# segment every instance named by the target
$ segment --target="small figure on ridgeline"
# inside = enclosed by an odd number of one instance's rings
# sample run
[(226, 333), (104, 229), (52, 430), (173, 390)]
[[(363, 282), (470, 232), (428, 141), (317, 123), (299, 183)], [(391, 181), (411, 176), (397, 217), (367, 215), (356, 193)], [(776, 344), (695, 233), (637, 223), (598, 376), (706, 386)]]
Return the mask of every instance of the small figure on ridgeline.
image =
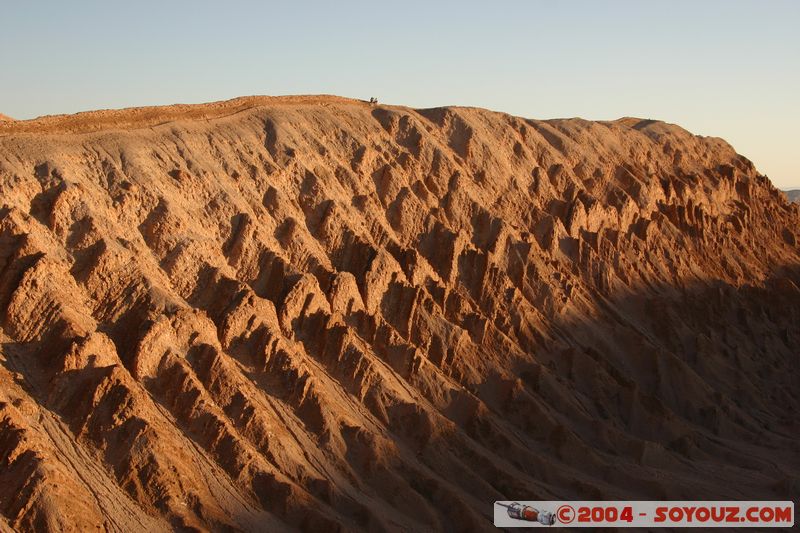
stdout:
[(371, 97), (369, 101), (369, 104), (374, 106), (378, 104), (378, 99), (375, 97)]

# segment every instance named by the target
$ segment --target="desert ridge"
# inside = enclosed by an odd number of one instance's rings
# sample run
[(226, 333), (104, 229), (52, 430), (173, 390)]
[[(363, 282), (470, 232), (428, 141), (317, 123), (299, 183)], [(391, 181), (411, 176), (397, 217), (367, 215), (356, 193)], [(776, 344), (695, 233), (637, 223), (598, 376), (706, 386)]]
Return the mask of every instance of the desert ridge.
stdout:
[(329, 530), (490, 531), (493, 501), (565, 499), (784, 499), (797, 485), (798, 344), (800, 340), (800, 212), (751, 162), (722, 139), (696, 136), (674, 124), (628, 117), (617, 121), (535, 120), (477, 108), (451, 107), (416, 109), (327, 96), (241, 98), (225, 102), (92, 112), (0, 123), (0, 449), (0, 522), (14, 529), (83, 530), (102, 524), (109, 530)]

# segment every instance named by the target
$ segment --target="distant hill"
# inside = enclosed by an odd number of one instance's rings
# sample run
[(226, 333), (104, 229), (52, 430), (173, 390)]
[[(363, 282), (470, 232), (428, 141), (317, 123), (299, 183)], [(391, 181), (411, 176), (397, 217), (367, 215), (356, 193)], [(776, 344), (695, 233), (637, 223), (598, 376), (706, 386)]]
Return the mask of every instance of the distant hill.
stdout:
[(785, 190), (784, 192), (788, 198), (790, 202), (799, 203), (800, 203), (800, 189), (796, 189), (792, 190)]

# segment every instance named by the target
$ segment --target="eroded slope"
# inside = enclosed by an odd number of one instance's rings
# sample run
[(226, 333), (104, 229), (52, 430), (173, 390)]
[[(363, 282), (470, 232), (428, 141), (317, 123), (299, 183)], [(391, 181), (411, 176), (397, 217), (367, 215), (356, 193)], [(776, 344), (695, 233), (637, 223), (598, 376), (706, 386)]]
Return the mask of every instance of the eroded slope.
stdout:
[(798, 496), (798, 347), (800, 339), (800, 256), (797, 245), (798, 209), (721, 139), (695, 137), (675, 126), (630, 118), (606, 124), (579, 120), (533, 121), (477, 109), (449, 108), (414, 110), (320, 97), (283, 101), (247, 99), (205, 107), (138, 110), (10, 123), (0, 127), (0, 308), (3, 312), (0, 381), (0, 512), (8, 524), (19, 529), (82, 530), (100, 525), (118, 531), (173, 528), (478, 530), (490, 527), (491, 503), (497, 499), (751, 499)]

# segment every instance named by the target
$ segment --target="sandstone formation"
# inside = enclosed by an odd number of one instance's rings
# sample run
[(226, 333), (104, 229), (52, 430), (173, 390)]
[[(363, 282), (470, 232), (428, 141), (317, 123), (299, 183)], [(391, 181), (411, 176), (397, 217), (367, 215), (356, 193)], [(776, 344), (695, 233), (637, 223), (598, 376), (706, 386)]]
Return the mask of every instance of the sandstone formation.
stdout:
[(652, 120), (530, 120), (472, 108), (410, 109), (332, 97), (250, 98), (214, 104), (97, 112), (0, 123), (0, 529), (71, 531), (245, 530), (388, 531), (491, 530), (492, 501), (508, 499), (795, 499), (800, 495), (800, 248), (800, 210), (722, 139), (695, 136), (676, 126)]

